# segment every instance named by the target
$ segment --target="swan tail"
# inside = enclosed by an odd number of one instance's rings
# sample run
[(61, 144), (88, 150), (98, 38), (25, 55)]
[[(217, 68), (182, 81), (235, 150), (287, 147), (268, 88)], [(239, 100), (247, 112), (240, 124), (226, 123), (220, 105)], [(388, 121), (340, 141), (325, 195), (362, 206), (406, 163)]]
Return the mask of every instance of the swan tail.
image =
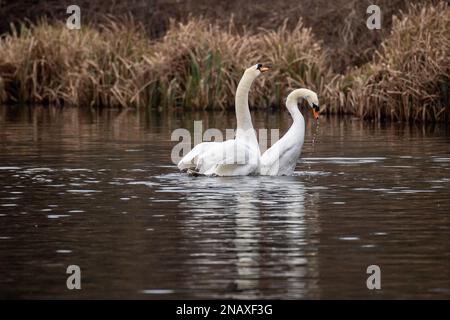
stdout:
[(179, 162), (177, 166), (178, 166), (179, 170), (184, 171), (190, 170), (197, 171), (198, 159), (199, 155), (200, 155), (204, 152), (205, 148), (208, 145), (212, 143), (213, 142), (205, 142), (197, 145), (182, 158)]

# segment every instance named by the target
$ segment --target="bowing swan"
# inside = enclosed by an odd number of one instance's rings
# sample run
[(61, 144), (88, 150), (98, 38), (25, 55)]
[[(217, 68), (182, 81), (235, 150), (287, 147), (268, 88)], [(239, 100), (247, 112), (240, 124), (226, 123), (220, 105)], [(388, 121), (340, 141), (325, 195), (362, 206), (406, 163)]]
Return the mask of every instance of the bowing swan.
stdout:
[(298, 108), (299, 99), (306, 99), (312, 110), (313, 116), (317, 121), (319, 114), (319, 108), (317, 94), (311, 90), (301, 88), (303, 89), (296, 89), (289, 94), (286, 100), (286, 106), (293, 119), (293, 123), (287, 133), (261, 156), (261, 164), (260, 175), (291, 175), (294, 171), (298, 159), (300, 155), (304, 140), (305, 130), (305, 122), (303, 116)]
[(245, 70), (236, 90), (235, 103), (237, 126), (235, 139), (231, 139), (223, 142), (207, 142), (201, 143), (196, 146), (187, 154), (182, 158), (178, 164), (178, 168), (183, 171), (185, 170), (191, 173), (203, 175), (235, 176), (255, 174), (259, 173), (260, 165), (260, 151), (255, 131), (252, 124), (248, 103), (248, 96), (251, 84), (262, 73), (268, 71), (268, 67), (258, 64)]

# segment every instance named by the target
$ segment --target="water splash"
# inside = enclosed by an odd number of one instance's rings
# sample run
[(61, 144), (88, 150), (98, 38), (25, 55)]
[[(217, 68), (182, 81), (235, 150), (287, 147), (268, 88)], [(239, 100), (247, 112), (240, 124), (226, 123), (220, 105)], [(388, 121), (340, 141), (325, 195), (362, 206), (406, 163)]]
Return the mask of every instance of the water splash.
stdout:
[(313, 127), (312, 145), (313, 150), (314, 150), (316, 142), (319, 135), (320, 124), (320, 120), (318, 118), (316, 122), (315, 120), (315, 125)]

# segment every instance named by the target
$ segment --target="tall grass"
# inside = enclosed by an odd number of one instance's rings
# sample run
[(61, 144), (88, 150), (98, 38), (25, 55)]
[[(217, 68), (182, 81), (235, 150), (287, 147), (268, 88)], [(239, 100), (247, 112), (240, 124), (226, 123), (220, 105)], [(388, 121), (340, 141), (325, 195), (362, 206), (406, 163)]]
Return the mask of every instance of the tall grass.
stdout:
[(448, 95), (448, 89), (450, 82), (450, 10), (444, 2), (439, 5), (411, 6), (406, 13), (402, 13), (400, 17), (394, 17), (392, 32), (385, 40), (373, 61), (343, 76), (339, 76), (330, 82), (328, 95), (332, 106), (328, 111), (351, 113), (363, 118), (399, 120), (404, 121), (450, 121), (450, 109)]
[(251, 90), (250, 101), (252, 105), (262, 107), (270, 105), (279, 105), (289, 89), (298, 86), (308, 86), (320, 92), (329, 73), (324, 55), (320, 45), (314, 38), (310, 29), (304, 28), (300, 20), (292, 31), (286, 30), (286, 23), (274, 31), (263, 30), (257, 35), (235, 32), (232, 22), (225, 31), (202, 20), (195, 20), (185, 24), (173, 24), (166, 36), (154, 46), (154, 54), (149, 57), (151, 61), (158, 61), (152, 65), (152, 70), (159, 69), (159, 85), (163, 90), (162, 94), (177, 105), (196, 108), (219, 107), (224, 109), (233, 106), (236, 87), (244, 69), (255, 63), (268, 63), (271, 67), (271, 71), (258, 79)]
[(322, 107), (329, 113), (348, 113), (367, 118), (415, 121), (448, 121), (450, 117), (448, 94), (450, 67), (450, 9), (445, 3), (437, 4), (413, 5), (398, 17), (393, 18), (391, 33), (384, 39), (374, 58), (360, 67), (354, 67), (344, 74), (337, 74), (332, 71), (333, 60), (339, 51), (332, 52), (299, 20), (294, 24), (285, 20), (280, 26), (269, 29), (248, 30), (237, 28), (232, 19), (225, 26), (194, 17), (183, 23), (172, 20), (164, 36), (156, 40), (148, 39), (143, 26), (129, 18), (125, 20), (108, 19), (104, 24), (85, 26), (80, 30), (68, 30), (63, 23), (51, 23), (43, 19), (35, 25), (22, 24), (0, 39), (0, 100), (6, 102), (23, 102), (87, 106), (189, 108), (187, 109), (232, 108), (237, 84), (245, 68), (254, 63), (266, 63), (271, 65), (271, 71), (258, 79), (251, 90), (250, 101), (252, 106), (262, 108), (282, 105), (288, 90), (300, 87), (308, 87), (318, 92)]
[[(350, 66), (363, 64), (368, 62), (386, 34), (391, 29), (392, 15), (407, 7), (411, 0), (298, 0), (294, 1), (290, 0), (231, 0), (200, 0), (179, 1), (171, 0), (133, 0), (121, 1), (99, 0), (77, 0), (76, 4), (82, 9), (82, 24), (89, 23), (97, 27), (105, 22), (105, 15), (119, 16), (125, 14), (131, 15), (135, 21), (142, 23), (148, 36), (158, 38), (164, 35), (170, 26), (170, 19), (186, 23), (191, 18), (203, 17), (214, 23), (226, 28), (231, 16), (240, 32), (245, 30), (255, 34), (261, 27), (271, 29), (282, 24), (285, 19), (289, 18), (288, 29), (293, 30), (299, 17), (303, 19), (305, 26), (312, 28), (317, 38), (322, 40), (331, 57), (330, 62), (335, 72), (343, 72)], [(66, 9), (74, 1), (64, 0), (48, 0), (44, 1), (22, 0), (18, 1), (0, 1), (0, 33), (8, 32), (10, 22), (29, 21), (35, 22), (42, 17), (63, 22), (67, 18)], [(382, 15), (382, 29), (367, 33), (366, 22), (367, 17), (366, 9), (371, 3), (380, 6)], [(413, 0), (416, 4), (443, 0)]]
[(120, 105), (125, 106), (132, 102), (123, 98), (125, 93), (131, 94), (135, 90), (130, 85), (130, 81), (134, 78), (133, 69), (147, 49), (148, 41), (137, 29), (132, 23), (126, 24), (118, 24), (112, 21), (100, 30), (86, 28), (73, 32), (61, 24), (51, 25), (46, 21), (42, 21), (36, 26), (26, 27), (22, 24), (19, 29), (13, 29), (11, 34), (4, 37), (0, 44), (0, 76), (3, 80), (6, 93), (6, 101), (11, 102), (23, 102), (112, 106)]
[(276, 105), (280, 103), (289, 87), (307, 86), (319, 91), (323, 88), (328, 71), (320, 44), (314, 39), (310, 29), (304, 28), (300, 20), (292, 31), (286, 30), (286, 23), (275, 31), (263, 30), (257, 35), (236, 32), (232, 23), (224, 30), (201, 19), (195, 19), (185, 24), (173, 22), (166, 35), (158, 41), (153, 42), (145, 38), (139, 26), (130, 21), (124, 24), (110, 21), (99, 30), (88, 27), (78, 31), (69, 30), (62, 24), (53, 25), (45, 21), (29, 28), (24, 26), (3, 38), (0, 43), (0, 75), (4, 89), (3, 100), (27, 102), (69, 104), (95, 106), (150, 107), (155, 106), (200, 109), (217, 107), (225, 109), (233, 105), (236, 87), (244, 69), (252, 64), (265, 63), (272, 65), (272, 71), (254, 86), (250, 100), (256, 106)]

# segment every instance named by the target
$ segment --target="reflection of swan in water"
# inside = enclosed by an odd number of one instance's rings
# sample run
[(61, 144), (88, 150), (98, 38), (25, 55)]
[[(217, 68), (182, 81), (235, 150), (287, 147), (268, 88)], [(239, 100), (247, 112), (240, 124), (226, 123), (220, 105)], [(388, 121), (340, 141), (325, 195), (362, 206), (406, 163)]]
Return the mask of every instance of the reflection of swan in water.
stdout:
[(236, 198), (235, 233), (234, 239), (232, 240), (236, 250), (236, 254), (237, 258), (236, 262), (237, 272), (238, 276), (230, 284), (230, 289), (236, 292), (243, 291), (243, 294), (247, 296), (256, 297), (258, 292), (259, 282), (261, 277), (260, 272), (260, 246), (259, 244), (261, 239), (260, 210), (256, 207), (257, 201), (255, 201), (255, 193), (258, 189), (259, 180), (254, 180), (254, 185), (251, 185), (251, 190), (247, 189), (237, 193)]
[(305, 187), (299, 177), (269, 177), (209, 178), (198, 177), (194, 179), (177, 176), (169, 187), (169, 192), (179, 192), (181, 196), (180, 205), (185, 211), (182, 227), (184, 231), (183, 241), (189, 242), (186, 246), (192, 250), (188, 264), (192, 269), (191, 273), (196, 277), (186, 277), (186, 286), (193, 291), (207, 290), (217, 292), (218, 297), (243, 298), (302, 298), (313, 285), (317, 270), (316, 262), (305, 254), (304, 247), (307, 242), (307, 226), (304, 214), (311, 209), (305, 207)]

